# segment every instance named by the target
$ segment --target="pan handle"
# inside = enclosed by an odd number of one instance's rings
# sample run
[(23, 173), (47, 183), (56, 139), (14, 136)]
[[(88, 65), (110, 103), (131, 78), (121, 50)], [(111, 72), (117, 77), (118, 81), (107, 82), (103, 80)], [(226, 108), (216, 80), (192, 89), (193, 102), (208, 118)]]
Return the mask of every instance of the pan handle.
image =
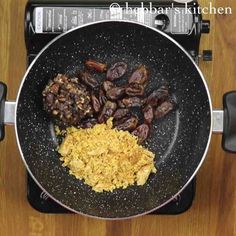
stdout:
[(5, 108), (6, 95), (7, 93), (7, 88), (6, 84), (5, 84), (1, 82), (0, 83), (0, 141), (1, 141), (4, 139), (5, 133), (4, 116)]
[(5, 135), (5, 125), (11, 125), (15, 123), (15, 108), (16, 102), (14, 101), (6, 101), (7, 89), (7, 85), (1, 82), (0, 83), (0, 141), (2, 141), (4, 139)]
[(223, 100), (223, 106), (224, 114), (223, 121), (224, 119), (223, 126), (222, 146), (224, 150), (229, 152), (236, 153), (236, 91), (232, 91), (225, 94), (224, 93)]

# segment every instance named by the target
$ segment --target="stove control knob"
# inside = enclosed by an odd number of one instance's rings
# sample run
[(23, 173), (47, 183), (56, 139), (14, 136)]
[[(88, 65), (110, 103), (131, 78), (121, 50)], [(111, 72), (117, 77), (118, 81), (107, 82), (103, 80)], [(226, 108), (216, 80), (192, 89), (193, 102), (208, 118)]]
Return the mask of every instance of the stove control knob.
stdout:
[(156, 16), (155, 19), (154, 23), (156, 28), (160, 30), (165, 31), (165, 30), (168, 26), (170, 22), (169, 17), (166, 15), (164, 14), (160, 14)]
[(201, 32), (204, 33), (209, 33), (210, 31), (210, 21), (208, 20), (202, 20), (201, 25)]
[(205, 61), (212, 61), (212, 50), (203, 50), (202, 55), (202, 60)]

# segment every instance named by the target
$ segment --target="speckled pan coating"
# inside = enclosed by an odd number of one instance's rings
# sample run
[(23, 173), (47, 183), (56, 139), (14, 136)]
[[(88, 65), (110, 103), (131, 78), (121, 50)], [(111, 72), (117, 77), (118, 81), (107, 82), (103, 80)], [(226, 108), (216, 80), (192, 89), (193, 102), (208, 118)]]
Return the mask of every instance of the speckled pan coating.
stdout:
[[(103, 22), (78, 29), (67, 34), (57, 40), (46, 49), (34, 64), (27, 75), (19, 95), (17, 109), (17, 130), (19, 142), (25, 162), (36, 180), (47, 192), (61, 203), (77, 212), (92, 216), (106, 218), (116, 218), (129, 217), (145, 213), (160, 206), (173, 197), (187, 183), (201, 163), (209, 139), (211, 128), (211, 108), (206, 88), (200, 75), (194, 64), (184, 52), (170, 40), (157, 32), (137, 24), (120, 22)], [(63, 167), (56, 151), (57, 143), (52, 124), (42, 109), (42, 91), (50, 78), (54, 77), (58, 73), (76, 74), (83, 66), (83, 62), (87, 57), (110, 63), (124, 60), (132, 69), (142, 63), (148, 66), (151, 76), (147, 92), (157, 88), (163, 83), (167, 82), (178, 103), (178, 110), (170, 114), (164, 119), (155, 121), (151, 136), (146, 145), (151, 151), (156, 152), (156, 160), (157, 174), (152, 174), (144, 186), (133, 186), (124, 190), (120, 189), (113, 192), (96, 193), (81, 181), (68, 174), (68, 169)]]

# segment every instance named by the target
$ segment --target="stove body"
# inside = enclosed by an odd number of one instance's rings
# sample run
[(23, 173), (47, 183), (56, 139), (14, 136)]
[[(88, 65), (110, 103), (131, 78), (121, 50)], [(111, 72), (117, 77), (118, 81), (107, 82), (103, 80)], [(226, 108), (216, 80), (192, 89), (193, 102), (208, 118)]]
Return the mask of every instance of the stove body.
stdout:
[[(25, 38), (27, 53), (27, 61), (28, 65), (31, 63), (43, 47), (54, 38), (60, 34), (77, 26), (103, 20), (126, 20), (138, 22), (161, 30), (173, 38), (182, 45), (197, 63), (200, 57), (207, 61), (211, 60), (211, 50), (204, 50), (202, 54), (199, 53), (200, 38), (202, 33), (209, 33), (210, 22), (202, 19), (201, 15), (195, 13), (193, 9), (198, 7), (198, 3), (194, 2), (185, 5), (174, 2), (157, 1), (149, 2), (144, 2), (134, 1), (113, 3), (99, 0), (95, 1), (87, 0), (88, 1), (64, 0), (32, 0), (27, 3), (25, 14)], [(56, 203), (42, 190), (38, 186), (31, 177), (27, 173), (27, 198), (31, 206), (37, 210), (44, 213), (69, 213), (69, 211)], [(175, 199), (151, 214), (178, 214), (184, 212), (190, 208), (194, 199), (196, 184), (195, 178)]]

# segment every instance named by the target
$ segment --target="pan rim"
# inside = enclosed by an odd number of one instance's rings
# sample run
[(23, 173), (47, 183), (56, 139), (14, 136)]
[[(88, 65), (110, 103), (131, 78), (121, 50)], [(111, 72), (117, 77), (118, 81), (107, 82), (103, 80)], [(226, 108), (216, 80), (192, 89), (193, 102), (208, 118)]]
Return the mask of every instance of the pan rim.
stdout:
[[(98, 21), (90, 23), (85, 24), (69, 30), (59, 35), (52, 40), (46, 45), (42, 49), (37, 55), (30, 65), (27, 69), (24, 75), (18, 90), (16, 101), (15, 118), (15, 129), (16, 139), (21, 158), (28, 172), (37, 185), (52, 199), (57, 203), (68, 210), (75, 213), (85, 216), (97, 219), (110, 220), (120, 220), (129, 219), (145, 215), (150, 213), (162, 207), (170, 202), (183, 191), (192, 180), (199, 170), (203, 163), (207, 155), (211, 139), (212, 133), (213, 113), (212, 102), (208, 86), (203, 74), (200, 69), (196, 63), (186, 50), (176, 41), (168, 35), (161, 31), (153, 27), (137, 22), (126, 20), (101, 20), (103, 21)], [(179, 48), (183, 51), (193, 64), (198, 72), (201, 78), (207, 93), (210, 110), (210, 127), (209, 132), (208, 139), (205, 150), (202, 156), (201, 160), (198, 165), (194, 172), (182, 188), (175, 194), (169, 199), (162, 204), (148, 211), (146, 211), (140, 214), (134, 215), (129, 216), (125, 217), (109, 218), (86, 214), (82, 212), (77, 211), (62, 203), (46, 191), (34, 176), (29, 167), (24, 157), (21, 147), (18, 135), (17, 126), (17, 111), (18, 103), (23, 85), (31, 69), (35, 63), (41, 55), (49, 46), (62, 37), (72, 32), (85, 27), (92, 25), (100, 24), (105, 23), (112, 23), (112, 22), (116, 23), (119, 22), (128, 23), (145, 27), (156, 32), (160, 34), (175, 44)]]

